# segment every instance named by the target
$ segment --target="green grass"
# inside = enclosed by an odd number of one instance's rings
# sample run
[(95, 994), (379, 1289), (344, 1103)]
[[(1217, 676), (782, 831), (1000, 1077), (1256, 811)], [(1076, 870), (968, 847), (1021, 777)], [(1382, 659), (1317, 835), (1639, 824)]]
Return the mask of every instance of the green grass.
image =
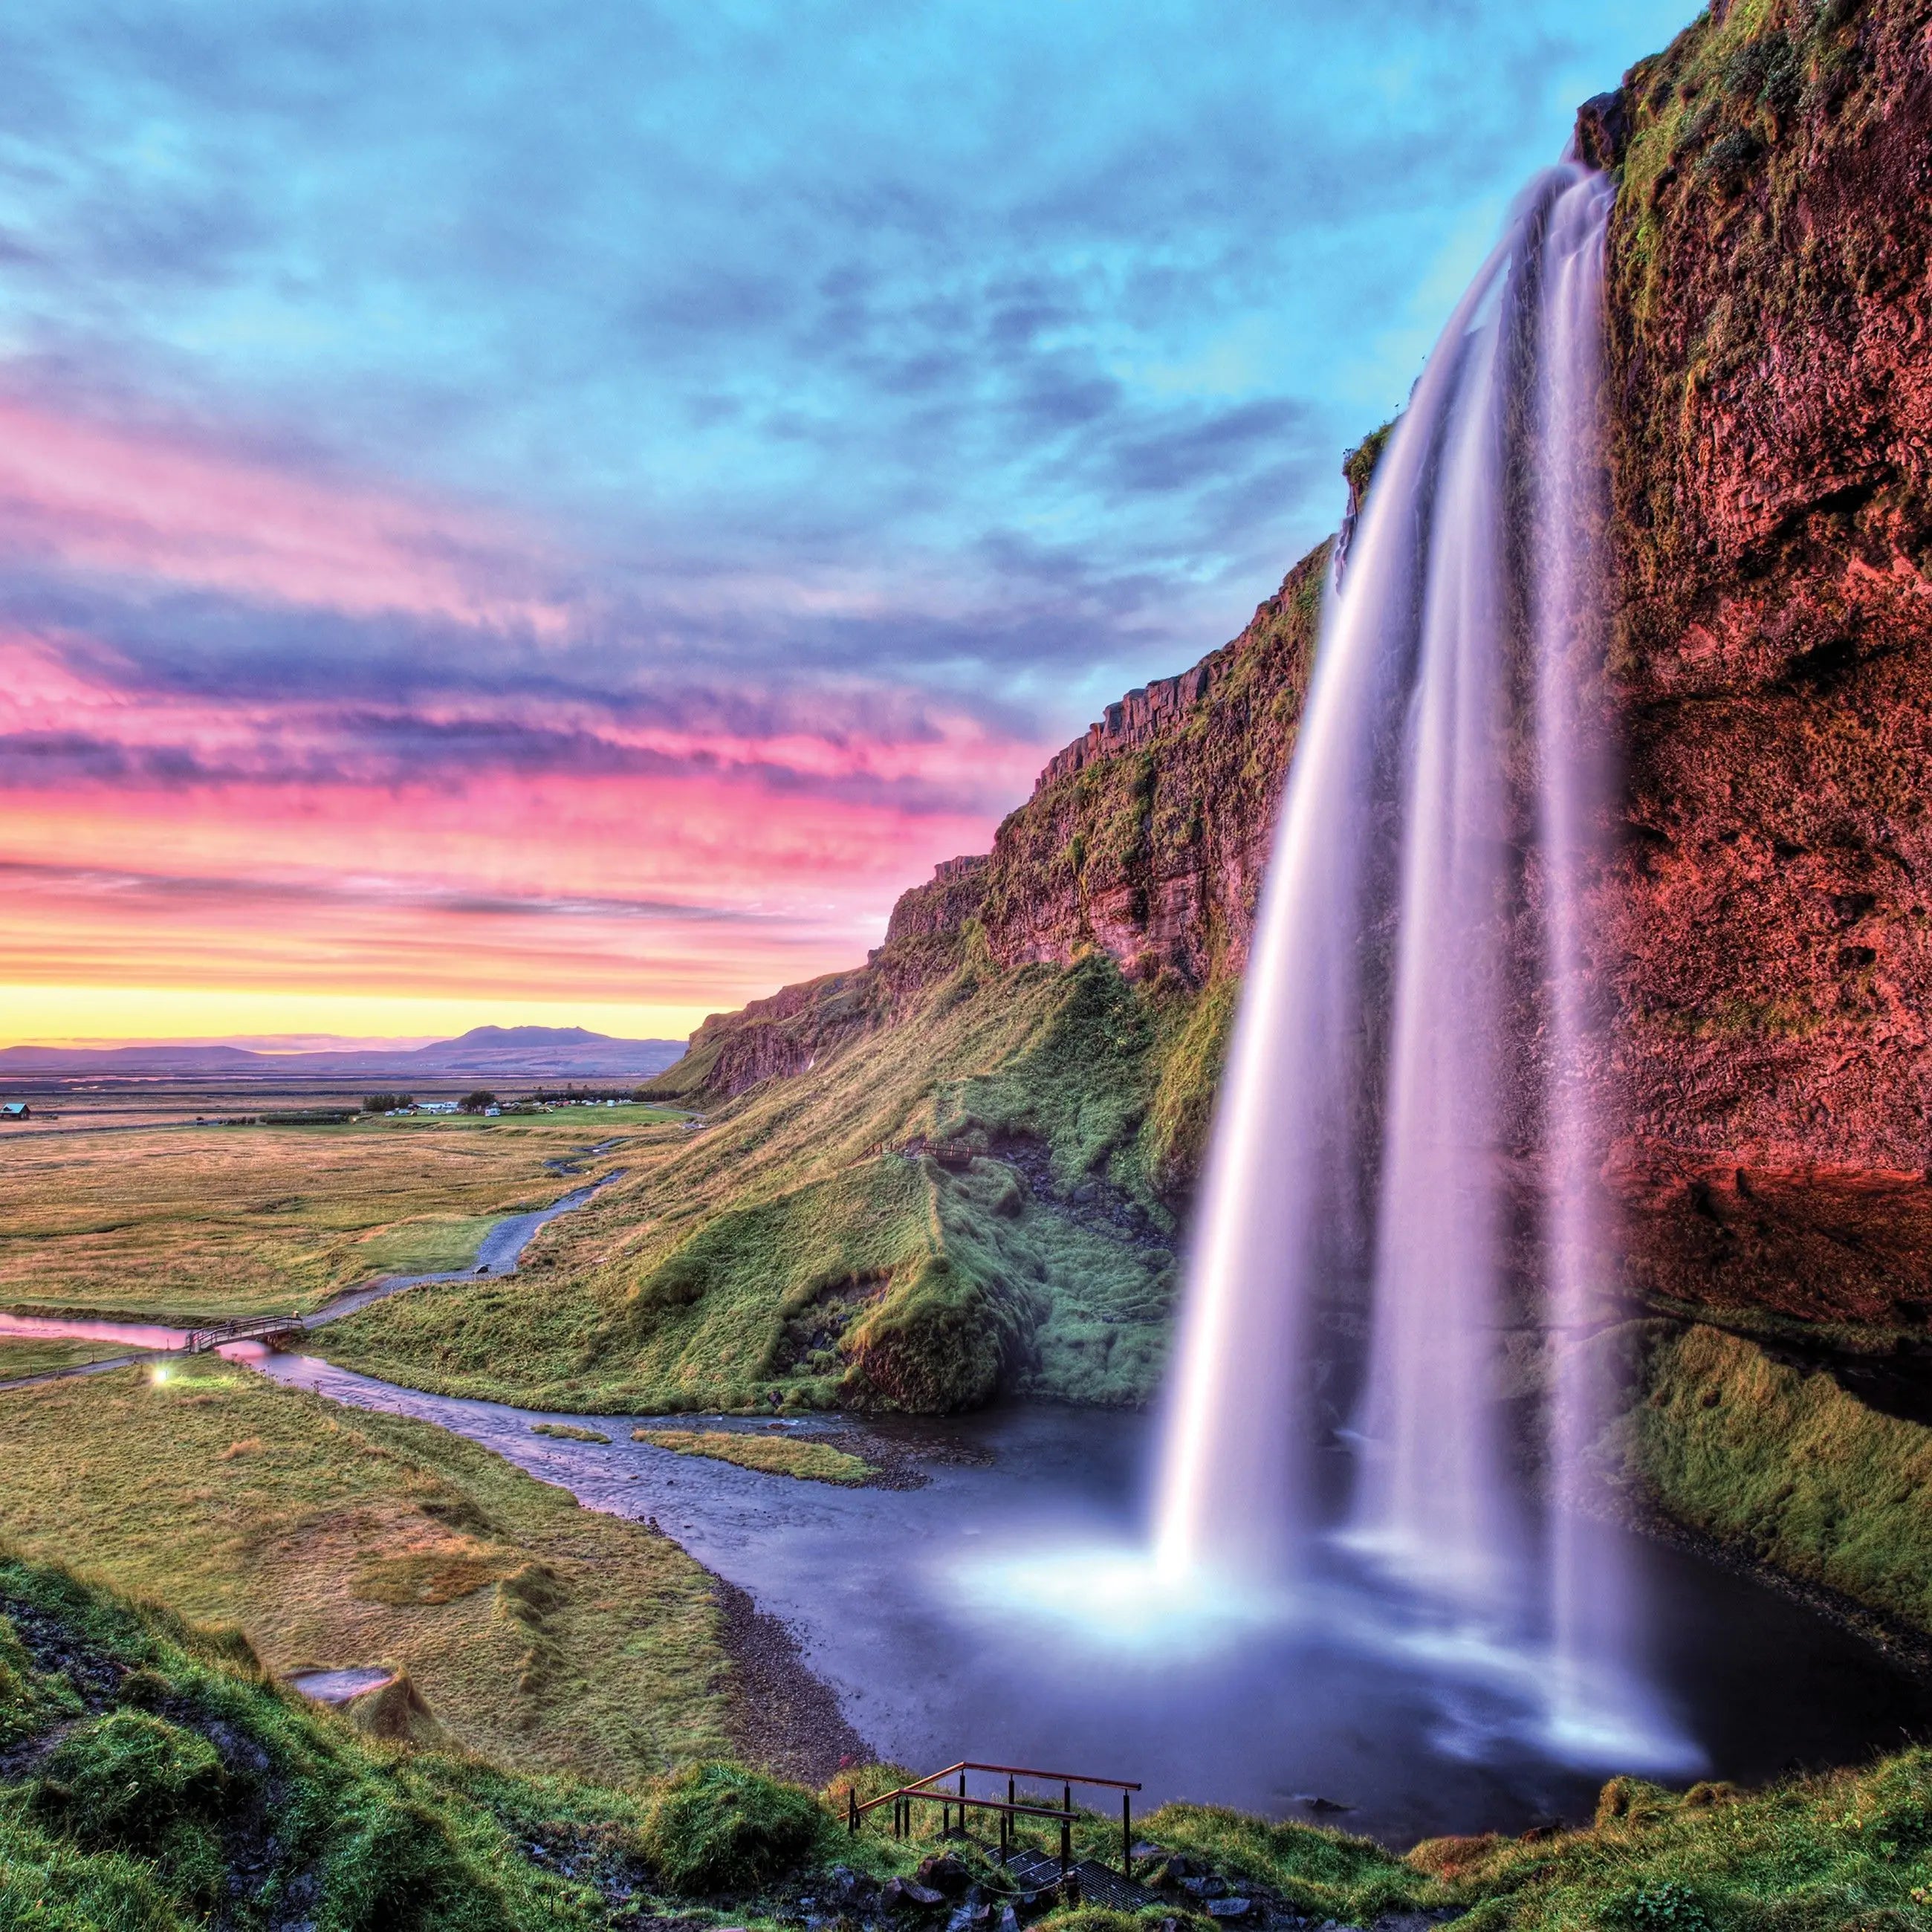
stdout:
[(0, 1400), (9, 1479), (0, 1489), (0, 1536), (48, 1561), (83, 1552), (91, 1573), (198, 1618), (238, 1626), (274, 1671), (376, 1663), (402, 1667), (455, 1740), (505, 1762), (621, 1778), (663, 1769), (722, 1748), (727, 1673), (709, 1576), (674, 1545), (621, 1519), (590, 1510), (462, 1438), (409, 1419), (346, 1409), (211, 1358), (14, 1390)]
[(600, 1444), (608, 1444), (614, 1440), (608, 1434), (580, 1426), (565, 1424), (541, 1423), (531, 1425), (531, 1432), (550, 1438)]
[(706, 1880), (729, 1868), (765, 1880), (837, 1843), (832, 1820), (808, 1793), (736, 1770), (723, 1791), (715, 1770), (629, 1790), (503, 1772), (460, 1754), (416, 1750), (370, 1739), (267, 1682), (246, 1645), (0, 1552), (0, 1737), (43, 1742), (40, 1751), (0, 1781), (0, 1925), (63, 1932), (181, 1932), (217, 1916), (238, 1932), (298, 1922), (332, 1932), (589, 1932), (632, 1897), (646, 1909), (676, 1872)]
[(862, 1486), (879, 1472), (860, 1457), (830, 1445), (780, 1436), (755, 1436), (736, 1431), (638, 1428), (632, 1431), (633, 1439), (678, 1454), (723, 1460), (748, 1469), (849, 1486)]
[[(555, 1409), (674, 1412), (831, 1406), (937, 1411), (979, 1402), (1001, 1388), (1072, 1400), (1134, 1403), (1148, 1399), (1159, 1372), (1174, 1284), (1166, 1216), (1148, 1172), (1148, 1110), (1177, 1040), (1203, 1069), (1210, 1053), (1189, 1030), (1187, 1003), (1131, 986), (1104, 956), (1072, 967), (995, 968), (970, 932), (961, 936), (956, 966), (887, 1029), (856, 1036), (812, 1074), (768, 1082), (711, 1113), (707, 1127), (627, 1152), (628, 1178), (542, 1232), (518, 1276), (418, 1289), (332, 1326), (317, 1343), (333, 1360), (410, 1385)], [(1038, 1148), (1046, 1172), (1032, 1183), (1001, 1156), (1015, 1141)], [(1102, 1210), (1127, 1203), (1140, 1215), (1138, 1233), (1113, 1226)]]
[(1808, 1372), (1778, 1362), (1750, 1341), (1706, 1326), (1663, 1330), (1648, 1353), (1642, 1397), (1606, 1443), (1606, 1455), (1664, 1511), (1792, 1576), (1828, 1586), (1924, 1630), (1932, 1625), (1932, 1430), (1869, 1409), (1822, 1372)]
[(0, 1382), (140, 1353), (123, 1345), (104, 1342), (0, 1335)]
[(812, 1869), (838, 1862), (875, 1878), (910, 1870), (923, 1849), (874, 1831), (849, 1839), (838, 1803), (716, 1759), (624, 1786), (505, 1770), (464, 1754), (374, 1739), (275, 1685), (238, 1633), (207, 1630), (0, 1547), (0, 1747), (27, 1746), (0, 1774), (0, 1926), (49, 1932), (182, 1932), (213, 1922), (242, 1932), (302, 1924), (320, 1932), (576, 1932), (725, 1907), (740, 1924), (796, 1922), (795, 1899)]
[(0, 1306), (123, 1312), (154, 1321), (309, 1310), (346, 1287), (386, 1274), (437, 1272), (468, 1265), (492, 1216), (544, 1205), (628, 1154), (615, 1151), (578, 1175), (557, 1174), (544, 1165), (604, 1138), (668, 1144), (680, 1131), (662, 1109), (625, 1106), (492, 1120), (366, 1119), (342, 1129), (212, 1128), (46, 1135), (0, 1145)]
[(1209, 1808), (1169, 1804), (1144, 1820), (1145, 1834), (1163, 1846), (1201, 1858), (1228, 1876), (1271, 1886), (1304, 1914), (1364, 1926), (1383, 1912), (1457, 1907), (1469, 1932), (1910, 1932), (1932, 1924), (1932, 1754), (1915, 1749), (1864, 1769), (1786, 1782), (1756, 1793), (1706, 1783), (1678, 1793), (1629, 1778), (1610, 1782), (1587, 1828), (1528, 1840), (1496, 1836), (1426, 1840), (1400, 1858), (1370, 1840)]

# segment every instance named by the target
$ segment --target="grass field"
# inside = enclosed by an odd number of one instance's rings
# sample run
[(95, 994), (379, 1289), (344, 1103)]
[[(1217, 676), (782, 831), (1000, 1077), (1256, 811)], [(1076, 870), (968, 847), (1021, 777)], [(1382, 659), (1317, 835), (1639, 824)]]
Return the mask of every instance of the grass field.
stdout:
[(15, 1390), (0, 1399), (8, 1481), (0, 1486), (0, 1537), (32, 1556), (85, 1562), (90, 1572), (202, 1621), (239, 1626), (274, 1670), (379, 1663), (402, 1666), (454, 1738), (500, 1762), (615, 1778), (634, 1777), (724, 1748), (723, 1658), (708, 1575), (674, 1544), (622, 1520), (591, 1511), (461, 1438), (406, 1419), (344, 1409), (209, 1357)]
[(0, 1382), (122, 1357), (135, 1352), (122, 1346), (105, 1342), (0, 1335)]
[(879, 1472), (862, 1459), (831, 1445), (777, 1436), (754, 1436), (730, 1430), (690, 1430), (642, 1428), (632, 1430), (633, 1439), (681, 1454), (711, 1458), (754, 1470), (844, 1486), (860, 1486)]
[[(111, 1310), (160, 1319), (309, 1310), (342, 1288), (381, 1275), (440, 1272), (466, 1266), (494, 1215), (543, 1205), (626, 1155), (633, 1142), (674, 1142), (681, 1132), (662, 1109), (628, 1106), (494, 1120), (370, 1120), (341, 1128), (198, 1127), (44, 1136), (0, 1144), (0, 1306)], [(581, 1156), (584, 1145), (616, 1139), (624, 1146), (595, 1161)], [(583, 1169), (570, 1174), (545, 1165), (561, 1161)]]
[[(520, 1277), (416, 1290), (332, 1327), (319, 1347), (344, 1366), (421, 1388), (554, 1409), (671, 1412), (835, 1406), (942, 1411), (982, 1400), (998, 1388), (1077, 1401), (1132, 1404), (1148, 1399), (1162, 1363), (1174, 1280), (1166, 1215), (1148, 1184), (1144, 1136), (1167, 1058), (1190, 1041), (1191, 1006), (1166, 1006), (1129, 985), (1106, 959), (1002, 971), (970, 954), (896, 1027), (858, 1040), (813, 1074), (768, 1082), (712, 1113), (702, 1132), (676, 1132), (625, 1157), (627, 1178), (537, 1238)], [(1031, 1179), (1000, 1155), (1016, 1140), (1038, 1152)]]

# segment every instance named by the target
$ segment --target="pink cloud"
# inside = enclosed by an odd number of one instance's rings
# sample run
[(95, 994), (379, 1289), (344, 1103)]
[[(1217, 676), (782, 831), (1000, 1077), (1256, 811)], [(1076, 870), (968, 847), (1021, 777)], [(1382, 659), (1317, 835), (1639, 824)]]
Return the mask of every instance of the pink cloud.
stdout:
[(220, 454), (160, 434), (94, 426), (14, 402), (0, 401), (0, 506), (14, 542), (86, 569), (146, 575), (283, 602), (364, 614), (392, 610), (470, 622), (518, 620), (548, 628), (557, 614), (537, 603), (503, 595), (491, 582), (516, 566), (514, 535), (472, 511), (419, 503), (394, 491), (312, 481), (242, 457)]

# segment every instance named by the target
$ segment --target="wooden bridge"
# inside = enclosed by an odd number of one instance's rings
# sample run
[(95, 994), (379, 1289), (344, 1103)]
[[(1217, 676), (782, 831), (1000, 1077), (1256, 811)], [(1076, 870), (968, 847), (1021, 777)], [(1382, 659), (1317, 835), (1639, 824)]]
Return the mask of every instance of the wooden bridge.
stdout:
[(244, 1340), (258, 1340), (273, 1346), (305, 1332), (306, 1324), (300, 1316), (292, 1315), (239, 1319), (190, 1330), (188, 1334), (182, 1352), (193, 1355), (208, 1352), (228, 1343)]

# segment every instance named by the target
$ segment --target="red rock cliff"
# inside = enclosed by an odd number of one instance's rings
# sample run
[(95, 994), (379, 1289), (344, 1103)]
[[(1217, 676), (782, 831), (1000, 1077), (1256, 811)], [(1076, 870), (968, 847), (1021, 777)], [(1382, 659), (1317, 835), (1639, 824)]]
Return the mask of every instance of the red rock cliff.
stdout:
[(1932, 1076), (1926, 1021), (1932, 993), (1932, 5), (1777, 0), (1712, 11), (1586, 118), (1586, 134), (1622, 172), (1611, 246), (1614, 467), (1622, 591), (1614, 672), (1629, 742), (1628, 844), (1612, 896), (1618, 950), (1609, 971), (1622, 1020), (1620, 1180), (1637, 1214), (1640, 1283), (1686, 1300), (1761, 1302), (1803, 1316), (1919, 1320), (1932, 1310)]

